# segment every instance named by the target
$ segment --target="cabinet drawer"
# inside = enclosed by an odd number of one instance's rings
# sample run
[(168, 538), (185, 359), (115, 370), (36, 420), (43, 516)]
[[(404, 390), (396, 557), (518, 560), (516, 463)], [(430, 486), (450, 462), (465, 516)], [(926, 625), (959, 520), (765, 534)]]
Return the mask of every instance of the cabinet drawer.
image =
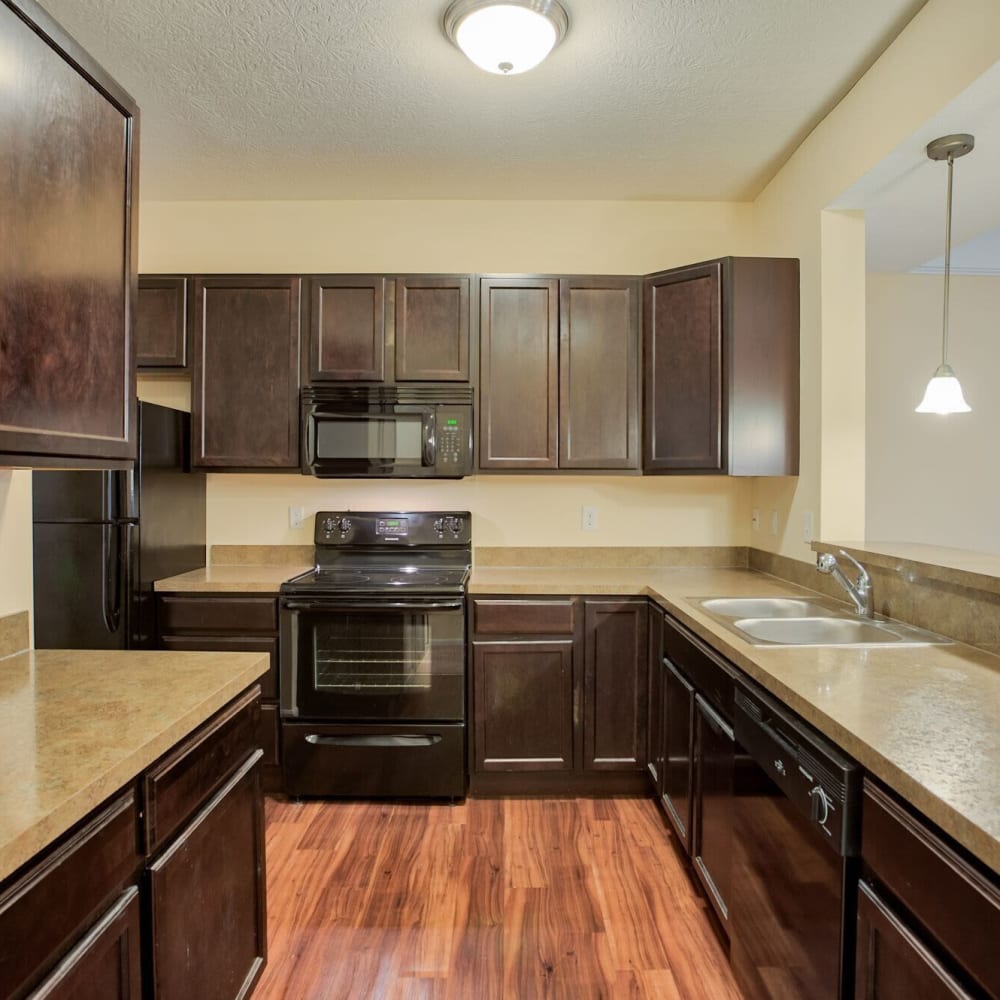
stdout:
[(278, 699), (278, 637), (248, 636), (184, 636), (164, 635), (161, 640), (162, 647), (167, 650), (190, 651), (211, 651), (258, 652), (267, 653), (270, 659), (270, 666), (267, 674), (259, 679), (263, 699)]
[(158, 608), (158, 625), (161, 633), (178, 632), (276, 632), (278, 628), (277, 599), (271, 596), (255, 598), (243, 597), (190, 597), (169, 596), (160, 598)]
[(992, 997), (1000, 997), (1000, 963), (996, 961), (997, 929), (1000, 925), (1000, 889), (970, 864), (915, 816), (875, 785), (865, 781), (862, 820), (862, 857), (865, 868), (902, 903), (927, 930)]
[(131, 789), (96, 814), (74, 834), (0, 894), (0, 967), (3, 971), (3, 996), (17, 995), (51, 967), (109, 905), (135, 873), (139, 863), (136, 797)]
[(574, 630), (575, 602), (571, 600), (551, 601), (525, 601), (509, 599), (475, 599), (473, 603), (473, 627), (475, 632), (481, 634), (572, 634)]
[(280, 766), (279, 741), (279, 707), (277, 703), (261, 704), (256, 743), (263, 751), (262, 766)]
[(143, 777), (147, 812), (146, 833), (146, 852), (152, 855), (254, 750), (258, 724), (260, 688), (255, 686), (180, 744)]
[(728, 721), (733, 720), (735, 689), (735, 681), (733, 672), (696, 640), (685, 632), (669, 617), (665, 617), (663, 636), (664, 654), (724, 717)]

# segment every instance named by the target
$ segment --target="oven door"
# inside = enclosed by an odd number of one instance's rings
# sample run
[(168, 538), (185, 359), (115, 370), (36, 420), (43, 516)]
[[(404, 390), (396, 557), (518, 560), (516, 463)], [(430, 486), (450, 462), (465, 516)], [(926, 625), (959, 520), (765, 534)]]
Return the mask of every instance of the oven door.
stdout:
[(282, 599), (281, 628), (281, 711), (284, 718), (341, 721), (463, 721), (465, 712), (465, 652), (464, 603), (460, 598), (368, 599), (311, 599), (288, 597)]
[(434, 475), (436, 463), (436, 408), (432, 406), (404, 405), (398, 404), (354, 409), (340, 405), (314, 404), (303, 409), (304, 466), (313, 474), (320, 477), (379, 476), (417, 477)]

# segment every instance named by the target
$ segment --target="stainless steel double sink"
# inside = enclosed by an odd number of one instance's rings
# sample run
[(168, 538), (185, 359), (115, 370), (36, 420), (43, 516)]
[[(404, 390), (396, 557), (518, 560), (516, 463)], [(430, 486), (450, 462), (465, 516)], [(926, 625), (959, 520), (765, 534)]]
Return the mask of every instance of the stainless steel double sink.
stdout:
[(712, 618), (753, 645), (764, 646), (919, 646), (951, 643), (948, 638), (881, 616), (867, 618), (854, 615), (842, 605), (823, 599), (788, 597), (758, 598), (688, 598)]

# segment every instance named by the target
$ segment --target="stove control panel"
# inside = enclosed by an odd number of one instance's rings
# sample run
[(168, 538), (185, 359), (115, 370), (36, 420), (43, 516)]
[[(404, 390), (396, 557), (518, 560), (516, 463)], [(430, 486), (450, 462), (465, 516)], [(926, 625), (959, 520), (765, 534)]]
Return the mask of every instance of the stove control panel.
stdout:
[(372, 512), (324, 512), (316, 513), (315, 528), (315, 545), (328, 547), (347, 546), (357, 547), (422, 546), (469, 546), (471, 542), (471, 516), (468, 511)]

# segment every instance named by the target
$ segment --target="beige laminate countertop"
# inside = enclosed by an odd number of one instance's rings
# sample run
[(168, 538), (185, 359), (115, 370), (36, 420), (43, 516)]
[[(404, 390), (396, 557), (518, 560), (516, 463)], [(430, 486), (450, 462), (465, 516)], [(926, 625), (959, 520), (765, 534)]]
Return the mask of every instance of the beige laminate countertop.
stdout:
[(210, 566), (156, 581), (153, 588), (159, 592), (225, 593), (232, 592), (276, 593), (282, 583), (313, 568), (306, 565), (232, 564)]
[(44, 650), (14, 654), (0, 660), (0, 880), (9, 875), (136, 776), (267, 671), (270, 662), (265, 654), (147, 651), (83, 651)]
[(716, 596), (772, 596), (810, 593), (775, 577), (741, 569), (543, 569), (523, 568), (473, 570), (470, 594), (639, 595), (653, 599), (813, 725), (1000, 874), (1000, 657), (963, 644), (908, 648), (858, 648), (836, 647), (784, 648), (752, 646), (704, 614), (689, 598)]

